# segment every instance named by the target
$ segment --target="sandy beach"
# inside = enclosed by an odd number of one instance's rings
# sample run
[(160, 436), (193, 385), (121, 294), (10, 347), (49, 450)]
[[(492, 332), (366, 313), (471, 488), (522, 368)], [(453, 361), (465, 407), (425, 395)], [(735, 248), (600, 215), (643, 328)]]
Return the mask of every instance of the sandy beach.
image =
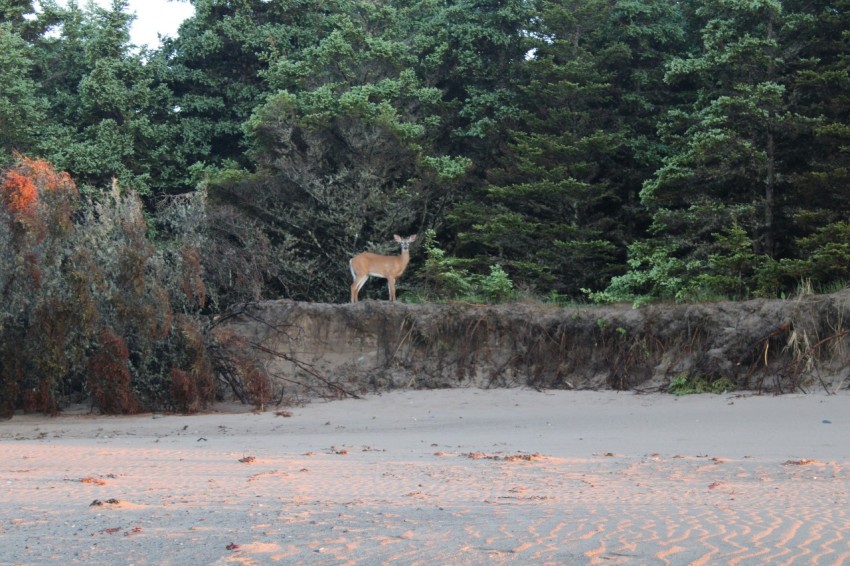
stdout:
[(727, 394), (677, 397), (610, 392), (454, 389), (435, 391), (407, 391), (256, 412), (229, 404), (195, 416), (150, 414), (128, 417), (95, 416), (79, 411), (54, 418), (22, 414), (0, 424), (0, 564), (649, 564), (850, 564), (850, 393), (768, 396)]

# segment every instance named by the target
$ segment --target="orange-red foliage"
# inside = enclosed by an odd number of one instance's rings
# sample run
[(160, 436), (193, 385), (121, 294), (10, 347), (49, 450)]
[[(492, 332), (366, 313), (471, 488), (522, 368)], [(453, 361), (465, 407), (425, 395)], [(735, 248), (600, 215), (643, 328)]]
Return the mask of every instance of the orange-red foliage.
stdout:
[[(88, 337), (93, 333), (95, 314), (89, 298), (90, 286), (89, 271), (82, 278), (72, 269), (67, 271), (62, 264), (63, 253), (74, 243), (67, 236), (74, 231), (74, 212), (79, 203), (79, 193), (70, 176), (64, 172), (57, 172), (49, 162), (16, 154), (14, 165), (0, 174), (0, 217), (11, 233), (11, 245), (0, 252), (16, 257), (3, 298), (9, 297), (20, 306), (3, 330), (1, 338), (11, 344), (1, 351), (0, 377), (0, 411), (10, 407), (56, 414), (64, 380), (68, 379), (71, 366), (77, 371), (85, 361)], [(49, 277), (57, 277), (77, 283), (82, 292), (77, 297), (66, 297), (61, 292), (44, 294), (42, 290)]]
[(37, 290), (41, 287), (42, 273), (38, 263), (38, 259), (36, 255), (32, 253), (27, 253), (24, 257), (24, 264), (25, 264), (32, 283), (32, 287)]
[(32, 180), (17, 171), (14, 170), (7, 172), (5, 180), (2, 186), (2, 193), (3, 201), (11, 215), (14, 217), (33, 214), (38, 194), (38, 190)]
[(202, 270), (200, 254), (196, 248), (186, 245), (181, 250), (181, 254), (183, 261), (183, 274), (181, 287), (184, 294), (188, 300), (195, 300), (198, 306), (202, 308), (205, 306), (207, 297), (206, 294), (207, 290), (202, 277)]
[(7, 418), (11, 418), (17, 408), (16, 400), (21, 388), (24, 372), (19, 360), (8, 354), (9, 345), (7, 343), (4, 349), (4, 345), (0, 345), (0, 355), (3, 355), (4, 361), (0, 368), (0, 417)]
[(259, 408), (272, 401), (274, 393), (274, 386), (270, 375), (262, 369), (256, 358), (256, 354), (250, 343), (242, 336), (229, 329), (217, 327), (213, 333), (216, 342), (225, 355), (231, 376), (234, 380), (238, 380), (238, 384), (232, 383), (234, 389), (238, 388), (241, 392), (241, 397), (243, 401), (249, 402)]
[[(41, 241), (50, 230), (68, 231), (71, 227), (71, 213), (78, 196), (77, 187), (67, 172), (56, 172), (49, 162), (17, 155), (17, 162), (13, 168), (5, 172), (0, 187), (0, 200), (14, 221)], [(40, 215), (38, 204), (45, 200), (51, 200), (51, 206)]]
[(192, 376), (187, 372), (174, 368), (170, 370), (171, 382), (171, 390), (172, 398), (176, 407), (183, 412), (192, 413), (197, 412), (201, 407), (198, 396), (197, 386)]
[(58, 414), (58, 409), (51, 381), (43, 379), (38, 381), (37, 388), (24, 391), (23, 398), (23, 408), (27, 411), (39, 411), (54, 416)]
[(18, 154), (18, 161), (12, 169), (6, 172), (3, 188), (3, 197), (10, 210), (22, 210), (38, 199), (39, 193), (46, 192), (63, 192), (77, 194), (77, 187), (67, 172), (57, 172), (48, 161), (27, 158)]
[(113, 333), (108, 329), (102, 329), (98, 337), (100, 349), (89, 359), (88, 387), (102, 412), (114, 414), (138, 412), (139, 407), (131, 388), (131, 376), (128, 365), (129, 353), (126, 343), (122, 337)]
[(176, 408), (185, 412), (194, 412), (205, 407), (210, 403), (214, 402), (216, 394), (216, 382), (213, 372), (212, 365), (207, 354), (203, 335), (196, 321), (186, 316), (178, 316), (177, 321), (177, 333), (180, 338), (182, 349), (186, 357), (187, 371), (176, 368), (171, 369), (172, 393)]
[(242, 369), (245, 392), (247, 396), (255, 406), (261, 408), (270, 402), (272, 397), (272, 385), (267, 373), (263, 371), (253, 364), (245, 364)]

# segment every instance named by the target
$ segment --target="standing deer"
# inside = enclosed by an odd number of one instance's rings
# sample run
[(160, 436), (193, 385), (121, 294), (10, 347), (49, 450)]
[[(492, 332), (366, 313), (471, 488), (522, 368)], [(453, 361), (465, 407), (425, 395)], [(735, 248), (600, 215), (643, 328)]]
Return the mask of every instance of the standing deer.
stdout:
[(409, 262), (409, 244), (416, 240), (416, 234), (404, 239), (398, 235), (394, 235), (395, 241), (401, 244), (401, 256), (387, 256), (364, 252), (353, 257), (349, 263), (353, 281), (351, 288), (351, 303), (357, 303), (359, 292), (370, 276), (384, 278), (388, 280), (389, 300), (393, 302), (396, 298), (395, 280), (403, 274)]

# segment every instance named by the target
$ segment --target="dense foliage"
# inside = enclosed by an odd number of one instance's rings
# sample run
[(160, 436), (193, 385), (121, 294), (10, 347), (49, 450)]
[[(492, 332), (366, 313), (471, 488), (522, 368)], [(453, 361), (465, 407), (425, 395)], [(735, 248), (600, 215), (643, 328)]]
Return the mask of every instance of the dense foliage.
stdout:
[[(5, 407), (22, 402), (51, 411), (59, 385), (40, 390), (14, 376), (49, 375), (58, 384), (86, 376), (88, 390), (110, 411), (156, 399), (165, 384), (144, 376), (170, 375), (203, 402), (209, 398), (209, 383), (186, 384), (207, 371), (191, 362), (190, 327), (202, 316), (239, 301), (279, 297), (340, 303), (348, 297), (348, 257), (365, 250), (397, 254), (391, 235), (420, 233), (404, 283), (408, 297), (502, 300), (524, 295), (563, 300), (634, 301), (782, 296), (803, 282), (824, 290), (845, 284), (850, 277), (850, 8), (848, 0), (685, 0), (189, 0), (196, 13), (157, 48), (131, 45), (127, 0), (113, 0), (109, 10), (79, 2), (0, 0), (0, 167), (3, 171), (1, 290)], [(98, 376), (116, 372), (130, 385), (106, 395)], [(194, 204), (165, 211), (159, 204), (178, 194)], [(381, 297), (383, 285), (369, 285), (363, 293)], [(123, 395), (127, 401), (114, 408), (105, 399)]]
[[(86, 390), (101, 410), (112, 413), (131, 412), (143, 406), (163, 406), (184, 409), (202, 406), (217, 396), (211, 367), (204, 348), (193, 343), (203, 342), (198, 318), (188, 315), (203, 306), (207, 298), (196, 253), (188, 239), (176, 239), (158, 251), (147, 238), (147, 225), (140, 200), (133, 192), (122, 192), (117, 185), (98, 201), (87, 201), (67, 173), (58, 173), (45, 161), (20, 158), (0, 176), (0, 241), (4, 251), (0, 266), (0, 293), (4, 305), (0, 317), (0, 415), (19, 407), (55, 412), (61, 396)], [(176, 386), (190, 392), (175, 397)], [(181, 378), (191, 376), (188, 384)]]

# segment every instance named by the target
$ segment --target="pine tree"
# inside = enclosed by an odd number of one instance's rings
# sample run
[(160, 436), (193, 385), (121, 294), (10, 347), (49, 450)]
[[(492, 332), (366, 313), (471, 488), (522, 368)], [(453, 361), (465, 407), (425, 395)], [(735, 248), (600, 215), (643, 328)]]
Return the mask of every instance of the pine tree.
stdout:
[(682, 43), (682, 19), (671, 2), (580, 2), (545, 2), (535, 34), (541, 42), (523, 65), (529, 83), (520, 89), (524, 112), (512, 132), (500, 167), (490, 170), (484, 200), (454, 212), (467, 214), (471, 226), (463, 235), (464, 242), (475, 245), (478, 263), (502, 262), (518, 285), (542, 294), (555, 293), (578, 298), (582, 288), (604, 288), (624, 256), (626, 245), (644, 224), (636, 203), (641, 181), (647, 178), (658, 164), (659, 149), (653, 126), (665, 104), (660, 67)]
[[(666, 79), (671, 88), (694, 92), (693, 101), (670, 111), (660, 129), (671, 150), (654, 177), (645, 183), (640, 197), (653, 216), (652, 237), (631, 247), (630, 272), (613, 281), (608, 293), (621, 298), (642, 296), (684, 299), (729, 294), (729, 279), (737, 281), (733, 296), (772, 292), (769, 274), (775, 259), (787, 255), (791, 242), (787, 229), (793, 193), (790, 179), (806, 165), (798, 156), (800, 146), (809, 140), (817, 121), (805, 115), (794, 90), (793, 76), (814, 62), (800, 57), (809, 39), (795, 33), (802, 15), (784, 10), (782, 3), (772, 0), (752, 2), (733, 0), (701, 3), (694, 13), (702, 30), (700, 50), (668, 63)], [(740, 251), (742, 237), (747, 239), (752, 260), (743, 273), (716, 259), (732, 253), (730, 242)]]
[(14, 151), (28, 153), (38, 147), (40, 131), (46, 117), (46, 101), (39, 94), (36, 83), (32, 78), (32, 69), (34, 65), (26, 42), (11, 23), (3, 21), (0, 25), (0, 82), (3, 86), (0, 90), (0, 168), (11, 161)]

